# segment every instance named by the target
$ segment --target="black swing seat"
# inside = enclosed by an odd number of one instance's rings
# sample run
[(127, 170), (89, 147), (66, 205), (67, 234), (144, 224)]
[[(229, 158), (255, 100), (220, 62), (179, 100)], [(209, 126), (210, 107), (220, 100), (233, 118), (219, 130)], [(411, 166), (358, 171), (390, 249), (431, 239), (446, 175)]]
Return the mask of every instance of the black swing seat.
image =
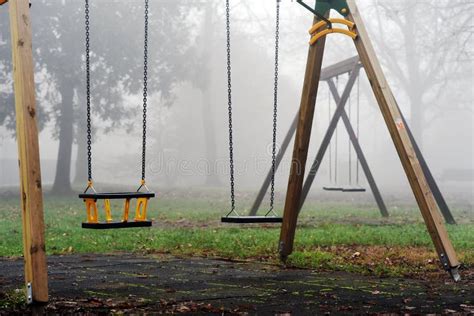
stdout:
[(261, 223), (280, 223), (284, 222), (282, 217), (268, 216), (225, 216), (221, 218), (221, 222), (224, 223), (237, 223), (242, 224)]
[(153, 198), (155, 197), (155, 193), (151, 192), (120, 192), (116, 193), (87, 193), (79, 194), (79, 198), (84, 199), (94, 199), (98, 200), (111, 199), (128, 199), (149, 198)]
[[(89, 229), (112, 229), (125, 228), (148, 227), (152, 227), (152, 222), (146, 218), (147, 204), (148, 199), (155, 197), (155, 193), (151, 192), (123, 192), (105, 193), (87, 192), (85, 193), (79, 194), (79, 198), (83, 199), (86, 204), (87, 215), (88, 221), (82, 223), (82, 228)], [(110, 200), (118, 200), (120, 199), (126, 201), (124, 207), (124, 214), (121, 220), (112, 221), (112, 213), (110, 204)], [(107, 220), (105, 221), (99, 221), (97, 202), (99, 200), (105, 200), (104, 204)], [(135, 216), (135, 220), (129, 220), (130, 202), (132, 199), (137, 201)]]
[(150, 227), (152, 226), (152, 222), (147, 220), (148, 221), (142, 221), (120, 222), (107, 222), (91, 223), (87, 223), (83, 222), (82, 224), (82, 228), (87, 229), (108, 229), (129, 228), (146, 227)]
[(353, 193), (366, 192), (366, 190), (365, 188), (355, 187), (323, 187), (323, 190), (328, 191), (334, 192)]
[(352, 188), (343, 188), (342, 192), (349, 193), (353, 193), (366, 192), (366, 190), (367, 189), (358, 187), (354, 187)]
[(344, 189), (341, 187), (323, 187), (324, 192), (325, 191), (338, 192), (342, 192)]

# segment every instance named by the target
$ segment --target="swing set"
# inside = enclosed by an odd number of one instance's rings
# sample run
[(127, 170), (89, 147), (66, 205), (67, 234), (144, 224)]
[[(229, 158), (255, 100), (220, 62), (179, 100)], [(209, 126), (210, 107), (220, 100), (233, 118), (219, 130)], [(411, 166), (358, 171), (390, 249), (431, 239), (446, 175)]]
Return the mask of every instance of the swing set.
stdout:
[[(359, 165), (360, 167), (358, 156), (355, 165), (355, 186), (353, 186), (352, 174), (353, 176), (352, 167), (353, 167), (352, 156), (353, 151), (350, 137), (348, 137), (348, 186), (342, 186), (338, 185), (339, 148), (338, 145), (338, 128), (336, 127), (334, 139), (335, 137), (334, 151), (332, 141), (329, 146), (328, 169), (328, 173), (330, 186), (324, 186), (322, 190), (333, 192), (338, 191), (336, 192), (353, 193), (366, 192), (366, 189), (360, 186), (360, 176)], [(359, 140), (360, 132), (360, 77), (358, 74), (357, 79), (357, 95), (356, 114), (357, 118), (356, 123), (356, 139)], [(332, 104), (331, 90), (329, 85), (327, 98), (328, 102), (328, 115), (329, 123), (331, 122)], [(348, 111), (348, 119), (350, 124), (352, 116), (352, 93), (349, 98)], [(336, 76), (336, 92), (339, 93), (339, 76)]]
[(232, 82), (231, 45), (230, 0), (226, 0), (226, 12), (227, 68), (228, 90), (228, 117), (229, 139), (229, 159), (230, 181), (230, 192), (231, 208), (229, 212), (220, 219), (224, 223), (250, 224), (253, 223), (281, 223), (283, 219), (276, 214), (274, 210), (275, 184), (275, 173), (277, 168), (276, 164), (277, 144), (277, 123), (278, 101), (279, 65), (279, 41), (280, 19), (280, 4), (281, 0), (276, 0), (276, 15), (274, 57), (275, 57), (274, 64), (274, 92), (272, 142), (272, 155), (270, 188), (270, 205), (269, 209), (264, 216), (257, 216), (255, 213), (247, 216), (242, 215), (236, 210), (235, 187), (233, 128), (233, 115), (232, 92)]
[[(91, 107), (91, 78), (90, 55), (90, 33), (91, 29), (90, 18), (90, 9), (89, 0), (85, 0), (85, 27), (86, 49), (85, 53), (86, 59), (86, 93), (87, 133), (87, 153), (88, 175), (88, 182), (84, 193), (79, 194), (79, 198), (84, 200), (87, 214), (87, 222), (81, 224), (83, 228), (96, 229), (106, 229), (123, 228), (146, 227), (152, 226), (152, 222), (147, 219), (147, 209), (149, 199), (155, 197), (155, 194), (149, 190), (146, 184), (146, 148), (147, 140), (146, 136), (147, 128), (147, 104), (148, 82), (148, 40), (149, 18), (149, 0), (144, 0), (145, 5), (144, 20), (144, 32), (143, 91), (143, 101), (142, 108), (143, 114), (142, 137), (141, 178), (140, 185), (135, 192), (127, 192), (97, 193), (93, 185), (92, 170), (92, 130)], [(111, 204), (111, 200), (124, 200), (123, 214), (120, 221), (114, 221), (112, 215)], [(105, 220), (100, 222), (97, 202), (99, 200), (104, 200)], [(133, 221), (129, 221), (129, 214), (132, 200), (136, 200), (135, 211), (135, 216)]]
[[(377, 58), (355, 0), (317, 0), (315, 7), (310, 7), (301, 0), (296, 1), (314, 15), (314, 21), (310, 31), (309, 51), (300, 106), (297, 117), (294, 121), (295, 142), (291, 169), (289, 178), (283, 217), (279, 218), (274, 211), (274, 186), (275, 174), (282, 152), (276, 150), (277, 111), (278, 105), (278, 65), (280, 0), (276, 0), (275, 69), (272, 166), (269, 174), (271, 190), (270, 210), (263, 216), (242, 216), (236, 210), (235, 200), (233, 150), (230, 20), (229, 0), (226, 0), (228, 104), (229, 116), (229, 147), (231, 210), (221, 221), (231, 223), (243, 223), (282, 222), (279, 245), (279, 253), (283, 262), (292, 253), (299, 211), (340, 119), (344, 122), (362, 169), (365, 169), (366, 163), (357, 141), (358, 131), (354, 132), (344, 106), (350, 98), (350, 92), (362, 67), (365, 71), (397, 151), (442, 265), (456, 281), (460, 279), (458, 269), (460, 265), (439, 211), (446, 217), (442, 196), (420, 152), (394, 97)], [(25, 281), (28, 303), (48, 301), (48, 284), (44, 230), (44, 223), (38, 134), (35, 108), (34, 69), (29, 0), (11, 0), (9, 6), (12, 44), (14, 87), (19, 160), (25, 270)], [(91, 88), (89, 0), (85, 0), (86, 24), (87, 125), (88, 157), (88, 182), (85, 192), (79, 196), (86, 204), (87, 222), (82, 224), (84, 228), (114, 228), (150, 226), (151, 222), (146, 219), (148, 201), (155, 196), (147, 187), (145, 179), (148, 55), (148, 0), (145, 0), (144, 83), (143, 94), (142, 173), (139, 188), (133, 192), (96, 193), (92, 178)], [(360, 59), (352, 66), (346, 88), (341, 96), (334, 81), (326, 79), (337, 106), (315, 161), (306, 180), (304, 178), (314, 113), (320, 80), (323, 79), (322, 66), (326, 37), (332, 34), (341, 34), (353, 40)], [(110, 200), (124, 199), (124, 211), (120, 221), (113, 221)], [(104, 200), (105, 221), (99, 220), (97, 201)], [(136, 200), (134, 220), (129, 222), (130, 200)], [(336, 10), (343, 18), (331, 19), (330, 10)], [(344, 28), (335, 28), (332, 24), (341, 24)], [(288, 134), (283, 143), (289, 142)], [(0, 0), (0, 5), (8, 1)]]
[[(327, 35), (339, 33), (347, 36), (353, 40), (362, 65), (366, 73), (378, 104), (423, 217), (442, 265), (451, 275), (455, 281), (460, 279), (458, 271), (460, 264), (441, 217), (439, 203), (433, 192), (435, 187), (424, 167), (424, 163), (414, 140), (387, 81), (372, 44), (355, 0), (318, 0), (314, 9), (306, 4), (301, 0), (296, 1), (314, 15), (314, 22), (309, 32), (311, 36), (302, 95), (298, 117), (292, 163), (289, 178), (279, 245), (280, 258), (284, 261), (292, 253), (298, 217), (304, 190), (303, 184), (316, 102), (318, 92)], [(329, 18), (331, 10), (337, 11), (349, 23), (340, 23), (350, 28), (343, 31), (334, 31), (333, 22), (338, 22)], [(346, 89), (340, 99), (340, 104), (345, 104), (350, 96), (350, 90)], [(341, 106), (333, 118), (335, 129), (340, 114), (344, 110)], [(359, 71), (356, 66), (353, 71)]]

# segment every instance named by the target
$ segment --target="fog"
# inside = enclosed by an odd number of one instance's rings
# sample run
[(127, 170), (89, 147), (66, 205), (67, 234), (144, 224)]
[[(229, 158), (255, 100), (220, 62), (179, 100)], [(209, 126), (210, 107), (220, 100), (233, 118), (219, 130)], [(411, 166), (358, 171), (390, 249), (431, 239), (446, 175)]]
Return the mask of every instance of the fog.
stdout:
[[(358, 4), (394, 94), (441, 189), (452, 203), (466, 205), (471, 209), (474, 202), (474, 145), (473, 2), (464, 0), (446, 1), (398, 0), (358, 0)], [(149, 77), (147, 183), (157, 192), (181, 188), (221, 188), (224, 194), (229, 190), (225, 6), (222, 0), (178, 1), (150, 0)], [(143, 55), (143, 1), (116, 1), (93, 1), (91, 12), (93, 163), (93, 177), (99, 188), (114, 185), (136, 187), (141, 177), (141, 147)], [(45, 187), (79, 190), (85, 186), (87, 178), (85, 148), (85, 45), (83, 0), (35, 0), (31, 9), (39, 116), (42, 176)], [(235, 163), (237, 192), (257, 192), (271, 164), (275, 9), (275, 0), (231, 0), (232, 64)], [(356, 127), (355, 110), (358, 98), (360, 103), (360, 142), (383, 197), (401, 196), (413, 202), (406, 177), (364, 71), (361, 70), (359, 98), (355, 87), (351, 98), (352, 122)], [(312, 15), (294, 2), (283, 0), (281, 5), (279, 78), (278, 143), (284, 138), (299, 107), (308, 47), (308, 30), (312, 23)], [(17, 153), (14, 125), (8, 10), (1, 8), (0, 16), (0, 188), (18, 186)], [(313, 160), (328, 125), (328, 87), (322, 81), (316, 105), (309, 160)], [(357, 55), (350, 38), (332, 34), (327, 40), (324, 67)], [(347, 183), (349, 148), (347, 134), (341, 121), (338, 128), (338, 183)], [(276, 191), (284, 197), (291, 160), (292, 143), (276, 175)], [(315, 197), (322, 193), (321, 187), (329, 182), (329, 163), (327, 154), (311, 192)], [(338, 79), (341, 94), (347, 80), (346, 75)], [(366, 186), (366, 178), (360, 172), (361, 186)]]

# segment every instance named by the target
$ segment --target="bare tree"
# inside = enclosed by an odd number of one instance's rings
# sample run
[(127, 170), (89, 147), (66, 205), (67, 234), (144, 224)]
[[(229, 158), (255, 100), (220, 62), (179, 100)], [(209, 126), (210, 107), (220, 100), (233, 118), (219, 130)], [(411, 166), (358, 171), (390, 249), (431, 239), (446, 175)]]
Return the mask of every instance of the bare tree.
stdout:
[(367, 11), (368, 19), (379, 31), (373, 34), (376, 44), (381, 52), (383, 63), (395, 77), (399, 86), (405, 91), (409, 101), (411, 116), (411, 127), (420, 145), (422, 145), (424, 130), (449, 107), (462, 107), (466, 104), (461, 100), (449, 103), (441, 101), (446, 92), (457, 87), (465, 74), (465, 61), (470, 59), (468, 45), (472, 38), (472, 14), (474, 7), (474, 2), (465, 0), (449, 1), (445, 0), (431, 1), (414, 0), (382, 1), (376, 0), (371, 9)]

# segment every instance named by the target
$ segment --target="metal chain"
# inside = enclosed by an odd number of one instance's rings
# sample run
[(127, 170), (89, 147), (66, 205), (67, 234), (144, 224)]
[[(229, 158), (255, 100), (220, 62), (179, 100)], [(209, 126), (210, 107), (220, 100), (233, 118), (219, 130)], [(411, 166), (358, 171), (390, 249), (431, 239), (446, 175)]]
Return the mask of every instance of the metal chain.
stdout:
[(145, 0), (145, 13), (144, 36), (144, 62), (143, 85), (143, 123), (142, 146), (142, 184), (145, 180), (146, 170), (146, 150), (147, 114), (147, 100), (148, 78), (148, 32), (149, 18), (148, 20), (149, 12), (149, 0)]
[[(352, 144), (349, 134), (348, 136), (348, 173), (349, 185), (352, 186)], [(348, 113), (348, 119), (350, 123), (352, 120), (352, 90), (349, 96)], [(352, 73), (353, 72), (349, 72), (348, 75), (348, 82)]]
[(85, 17), (86, 45), (86, 90), (87, 98), (86, 96), (87, 108), (87, 150), (88, 172), (88, 178), (89, 184), (92, 180), (92, 145), (91, 124), (91, 100), (90, 67), (90, 31), (89, 0), (85, 0)]
[[(329, 146), (329, 181), (332, 185), (333, 182), (332, 171), (332, 159), (333, 145), (332, 141), (330, 141)], [(331, 97), (331, 93), (329, 85), (328, 86), (328, 96), (327, 94), (328, 102), (328, 120), (330, 126), (331, 120)]]
[(274, 207), (275, 189), (276, 158), (276, 154), (277, 132), (278, 92), (279, 74), (279, 40), (280, 18), (280, 4), (281, 0), (276, 0), (276, 16), (275, 39), (275, 59), (274, 82), (274, 93), (273, 116), (273, 127), (272, 150), (272, 175), (271, 179), (270, 200), (270, 209), (267, 215), (271, 212), (273, 212)]
[[(334, 183), (337, 184), (338, 182), (338, 125), (336, 125), (335, 132), (335, 155), (334, 178)], [(336, 76), (336, 89), (339, 93), (339, 76)], [(336, 104), (336, 112), (337, 110), (337, 102)]]
[(232, 91), (231, 54), (230, 13), (230, 0), (226, 0), (226, 25), (227, 47), (227, 69), (228, 91), (228, 126), (229, 136), (229, 157), (230, 179), (230, 187), (231, 209), (228, 215), (235, 212), (235, 192), (234, 169), (234, 163), (233, 140), (232, 101)]
[[(360, 72), (357, 79), (357, 115), (356, 119), (357, 127), (357, 133), (356, 137), (357, 141), (359, 141), (360, 131)], [(359, 157), (357, 154), (356, 173), (356, 182), (358, 186), (359, 184)]]

